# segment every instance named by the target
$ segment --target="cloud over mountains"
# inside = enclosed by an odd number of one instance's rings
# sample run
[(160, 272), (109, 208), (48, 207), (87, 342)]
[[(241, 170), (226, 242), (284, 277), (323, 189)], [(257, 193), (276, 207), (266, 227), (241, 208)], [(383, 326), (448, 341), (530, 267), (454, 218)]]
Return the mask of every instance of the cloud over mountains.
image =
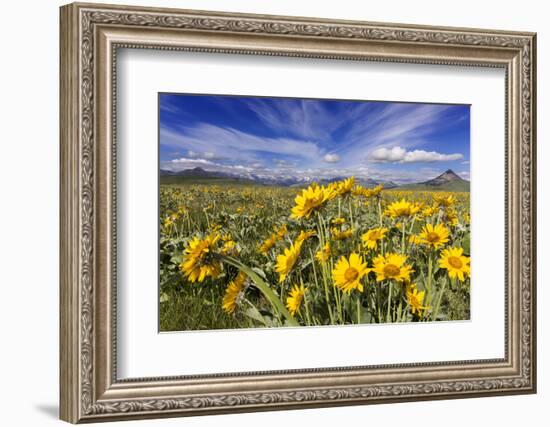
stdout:
[(397, 181), (419, 180), (426, 175), (426, 164), (438, 164), (437, 170), (450, 168), (465, 173), (469, 168), (469, 107), (461, 105), (366, 101), (351, 101), (231, 96), (162, 94), (160, 100), (160, 167), (175, 171), (199, 166), (213, 170), (228, 171), (237, 170), (276, 176), (315, 176), (320, 177), (354, 175), (388, 176)]

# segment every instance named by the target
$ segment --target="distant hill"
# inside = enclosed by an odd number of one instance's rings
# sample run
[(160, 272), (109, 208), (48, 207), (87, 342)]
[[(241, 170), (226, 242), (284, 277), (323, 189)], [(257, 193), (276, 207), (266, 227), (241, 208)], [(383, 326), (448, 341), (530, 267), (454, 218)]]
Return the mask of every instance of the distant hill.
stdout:
[(243, 177), (226, 174), (222, 172), (211, 171), (207, 171), (199, 167), (176, 172), (162, 169), (160, 171), (160, 183), (166, 185), (174, 185), (188, 183), (200, 184), (217, 183), (240, 183), (244, 184), (249, 183), (254, 183), (253, 180)]
[(401, 185), (397, 188), (401, 189), (414, 190), (439, 191), (445, 191), (470, 192), (470, 182), (462, 178), (449, 168), (447, 171), (432, 179), (418, 183)]
[[(305, 187), (309, 185), (313, 182), (317, 182), (321, 184), (326, 184), (348, 178), (343, 176), (319, 179), (315, 177), (277, 176), (261, 176), (250, 173), (234, 174), (218, 171), (208, 171), (200, 167), (182, 170), (177, 172), (161, 169), (160, 174), (162, 184), (204, 183), (213, 182), (225, 182), (273, 186), (296, 187)], [(421, 190), (432, 191), (470, 191), (470, 183), (459, 176), (450, 169), (440, 175), (430, 180), (418, 183), (411, 184), (399, 185), (391, 181), (381, 181), (370, 178), (356, 178), (356, 183), (361, 185), (367, 188), (371, 188), (381, 184), (387, 189)]]
[(228, 175), (220, 172), (210, 171), (206, 171), (200, 167), (196, 167), (192, 169), (188, 169), (176, 172), (160, 169), (160, 176), (172, 176), (193, 177), (207, 178), (222, 177), (226, 177)]
[[(313, 177), (277, 176), (279, 177), (267, 176), (260, 176), (250, 173), (234, 174), (217, 171), (208, 171), (200, 167), (196, 167), (176, 172), (163, 169), (160, 170), (161, 183), (166, 184), (174, 184), (192, 181), (203, 182), (210, 180), (222, 180), (254, 183), (260, 185), (298, 187), (306, 186), (313, 182), (317, 182), (321, 184), (326, 184), (348, 178), (346, 177), (336, 177), (329, 179), (317, 179)], [(368, 188), (372, 188), (382, 183), (386, 189), (397, 187), (397, 184), (390, 181), (378, 181), (368, 178), (357, 178), (356, 182)]]

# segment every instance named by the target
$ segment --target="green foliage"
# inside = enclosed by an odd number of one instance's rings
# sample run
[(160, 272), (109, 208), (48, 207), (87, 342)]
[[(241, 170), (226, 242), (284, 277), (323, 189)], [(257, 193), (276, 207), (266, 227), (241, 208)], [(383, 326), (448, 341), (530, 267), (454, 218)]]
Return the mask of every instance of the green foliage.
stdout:
[[(318, 215), (293, 219), (289, 216), (299, 189), (286, 187), (270, 187), (225, 179), (176, 177), (161, 177), (159, 226), (160, 230), (160, 331), (226, 329), (260, 327), (469, 319), (470, 296), (469, 279), (460, 283), (448, 279), (447, 270), (440, 268), (438, 261), (442, 248), (428, 250), (425, 246), (411, 243), (408, 238), (419, 235), (425, 224), (445, 223), (451, 231), (449, 246), (464, 248), (464, 255), (469, 256), (470, 244), (469, 221), (469, 193), (448, 193), (457, 198), (450, 209), (457, 218), (451, 219), (445, 207), (436, 207), (434, 213), (426, 216), (421, 211), (407, 219), (391, 218), (382, 213), (395, 200), (407, 199), (426, 207), (434, 206), (434, 193), (427, 191), (384, 190), (380, 198), (367, 199), (351, 194), (334, 199), (320, 210)], [(422, 312), (413, 312), (408, 301), (406, 283), (377, 282), (372, 271), (362, 279), (364, 291), (353, 290), (348, 295), (335, 287), (332, 272), (338, 259), (353, 252), (359, 253), (372, 268), (374, 258), (382, 252), (404, 253), (414, 270), (410, 280), (425, 297), (423, 304), (428, 307)], [(203, 238), (213, 234), (221, 236), (219, 250), (223, 242), (230, 241), (235, 245), (225, 253), (217, 255), (224, 267), (220, 276), (193, 283), (186, 279), (181, 268), (185, 250), (194, 238)], [(304, 241), (299, 257), (286, 279), (281, 281), (276, 269), (278, 256), (295, 243), (301, 231), (314, 231), (314, 235)], [(223, 311), (225, 291), (240, 271), (246, 272), (248, 279), (237, 300), (235, 312)], [(361, 242), (361, 234), (380, 226), (388, 229), (387, 235), (375, 249), (366, 249)], [(294, 285), (302, 285), (307, 289), (305, 299), (293, 317), (288, 310), (288, 301)], [(323, 265), (315, 257), (327, 241), (331, 244), (331, 258)], [(286, 232), (275, 238), (271, 248), (262, 252), (259, 246), (285, 226)], [(336, 233), (350, 231), (350, 236), (338, 241)], [(339, 218), (345, 219), (343, 224), (332, 223)], [(438, 191), (438, 197), (447, 195)]]

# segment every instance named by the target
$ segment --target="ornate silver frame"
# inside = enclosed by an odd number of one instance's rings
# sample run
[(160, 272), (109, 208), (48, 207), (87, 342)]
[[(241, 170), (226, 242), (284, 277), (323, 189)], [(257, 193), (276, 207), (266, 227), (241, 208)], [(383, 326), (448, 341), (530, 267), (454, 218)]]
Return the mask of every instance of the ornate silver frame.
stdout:
[[(536, 391), (536, 282), (535, 84), (536, 34), (530, 33), (359, 22), (90, 4), (73, 4), (61, 7), (60, 133), (61, 137), (60, 300), (60, 418), (73, 423), (83, 422), (297, 408), (528, 393)], [(506, 177), (506, 333), (504, 359), (325, 369), (318, 369), (186, 377), (119, 380), (116, 374), (116, 342), (115, 229), (115, 125), (116, 50), (120, 47), (341, 59), (500, 67), (506, 70)]]

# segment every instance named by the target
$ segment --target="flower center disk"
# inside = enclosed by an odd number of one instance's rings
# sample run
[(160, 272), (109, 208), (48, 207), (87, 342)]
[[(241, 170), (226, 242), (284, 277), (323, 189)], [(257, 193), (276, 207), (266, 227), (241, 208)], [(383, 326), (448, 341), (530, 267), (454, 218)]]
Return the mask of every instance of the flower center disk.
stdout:
[(344, 275), (346, 280), (350, 282), (353, 281), (355, 281), (358, 277), (359, 276), (359, 272), (354, 268), (348, 268), (345, 273)]
[(459, 257), (452, 256), (448, 258), (448, 263), (454, 268), (458, 269), (462, 268), (463, 264)]
[(429, 232), (427, 236), (427, 240), (430, 242), (435, 242), (439, 241), (439, 234), (438, 234), (434, 232)]
[(385, 266), (384, 267), (384, 274), (389, 277), (391, 277), (398, 276), (400, 272), (400, 268), (393, 264), (389, 264)]

